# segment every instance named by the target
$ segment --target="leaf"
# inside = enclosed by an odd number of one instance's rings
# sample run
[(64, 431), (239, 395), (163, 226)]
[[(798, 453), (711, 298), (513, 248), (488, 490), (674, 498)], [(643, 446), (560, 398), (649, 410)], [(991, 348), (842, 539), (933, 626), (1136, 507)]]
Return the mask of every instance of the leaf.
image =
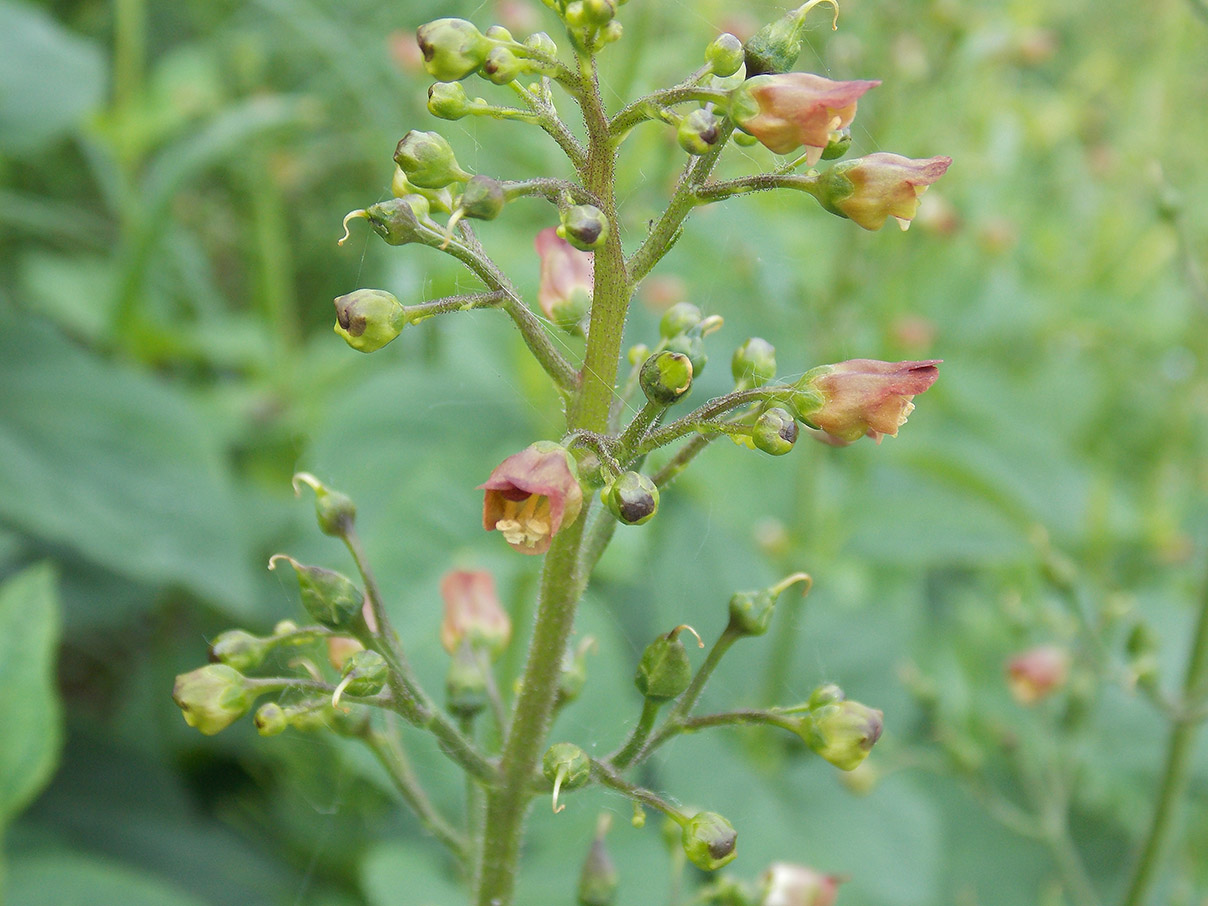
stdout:
[(41, 10), (23, 4), (2, 1), (0, 5), (0, 106), (0, 152), (25, 153), (35, 150), (66, 132), (100, 104), (107, 81), (105, 61), (97, 44), (66, 31)]
[(362, 886), (365, 897), (372, 906), (396, 906), (400, 901), (401, 893), (405, 891), (405, 901), (414, 906), (450, 906), (464, 902), (465, 894), (452, 879), (452, 871), (447, 867), (442, 867), (430, 853), (418, 850), (415, 846), (399, 842), (387, 842), (372, 849), (362, 863)]
[(29, 568), (7, 580), (0, 588), (0, 728), (0, 829), (15, 814), (26, 806), (47, 781), (57, 761), (61, 742), (60, 707), (54, 684), (54, 663), (59, 633), (59, 608), (53, 570), (48, 562)]
[(92, 906), (96, 904), (120, 904), (124, 906), (205, 906), (203, 901), (173, 887), (159, 878), (102, 858), (71, 852), (57, 852), (26, 855), (11, 860), (6, 901), (12, 906)]

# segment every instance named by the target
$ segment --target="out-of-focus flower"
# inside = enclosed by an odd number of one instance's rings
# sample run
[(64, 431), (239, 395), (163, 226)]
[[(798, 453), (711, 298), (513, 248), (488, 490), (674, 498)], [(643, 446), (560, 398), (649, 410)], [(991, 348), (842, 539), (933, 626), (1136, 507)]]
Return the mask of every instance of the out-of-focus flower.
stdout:
[(791, 863), (779, 862), (771, 864), (761, 877), (761, 898), (758, 906), (831, 906), (835, 902), (840, 881), (833, 876), (824, 875), (811, 868)]
[(807, 149), (806, 163), (811, 166), (817, 162), (830, 141), (831, 133), (848, 127), (855, 117), (858, 98), (881, 82), (872, 80), (834, 81), (811, 73), (790, 72), (772, 75), (761, 75), (748, 79), (731, 94), (730, 115), (736, 125), (775, 153), (787, 154), (803, 146)]
[(176, 677), (172, 698), (181, 709), (186, 723), (206, 735), (215, 735), (248, 712), (256, 696), (249, 690), (242, 674), (226, 664), (211, 664)]
[(557, 228), (551, 227), (540, 231), (533, 242), (540, 259), (540, 279), (538, 291), (538, 301), (542, 310), (549, 319), (559, 325), (572, 325), (578, 323), (590, 308), (593, 290), (593, 253), (581, 251), (557, 235)]
[(951, 163), (951, 158), (939, 156), (927, 159), (913, 160), (893, 153), (875, 153), (862, 158), (837, 164), (820, 177), (818, 199), (824, 208), (840, 216), (850, 219), (867, 230), (879, 230), (891, 216), (903, 230), (908, 229), (918, 209), (919, 199), (928, 187), (944, 175)]
[(852, 771), (862, 763), (880, 737), (883, 727), (883, 712), (846, 699), (825, 704), (815, 709), (802, 725), (801, 735), (814, 752), (842, 770)]
[(1069, 655), (1067, 650), (1057, 645), (1042, 645), (1030, 649), (1011, 658), (1006, 664), (1006, 676), (1008, 689), (1017, 702), (1024, 705), (1034, 704), (1061, 688), (1067, 680), (1069, 667)]
[(440, 629), (441, 644), (452, 655), (464, 641), (474, 647), (482, 645), (496, 657), (506, 648), (511, 635), (511, 621), (499, 601), (493, 577), (490, 572), (454, 570), (446, 574), (441, 580), (441, 593), (444, 603), (444, 617)]
[(478, 488), (485, 491), (483, 523), (486, 530), (499, 530), (512, 548), (521, 553), (534, 555), (546, 552), (558, 531), (576, 521), (582, 506), (582, 494), (573, 457), (563, 448), (551, 442), (538, 442), (507, 458), (494, 469), (486, 482)]
[(856, 359), (828, 366), (811, 375), (805, 383), (806, 388), (821, 396), (823, 405), (809, 413), (802, 413), (807, 421), (841, 442), (850, 443), (866, 435), (879, 442), (884, 435), (895, 436), (914, 408), (912, 398), (928, 389), (937, 378), (940, 360), (908, 361), (893, 363), (864, 359)]

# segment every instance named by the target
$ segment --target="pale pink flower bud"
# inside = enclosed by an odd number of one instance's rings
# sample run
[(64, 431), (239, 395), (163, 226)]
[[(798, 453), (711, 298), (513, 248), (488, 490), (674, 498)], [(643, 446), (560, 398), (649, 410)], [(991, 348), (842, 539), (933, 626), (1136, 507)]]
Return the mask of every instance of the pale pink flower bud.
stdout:
[(560, 325), (571, 325), (578, 322), (587, 312), (591, 303), (593, 288), (593, 253), (581, 251), (557, 235), (557, 228), (552, 227), (541, 230), (535, 238), (534, 244), (541, 261), (538, 301), (542, 310), (550, 320)]
[(551, 442), (538, 442), (507, 458), (494, 469), (486, 482), (478, 488), (485, 490), (483, 523), (486, 530), (499, 530), (512, 548), (523, 554), (541, 554), (547, 551), (554, 537), (561, 528), (574, 522), (582, 508), (582, 491), (573, 457), (563, 448)]
[(891, 216), (903, 230), (907, 229), (918, 210), (919, 199), (928, 187), (944, 175), (951, 163), (951, 158), (940, 156), (916, 161), (893, 153), (875, 153), (862, 158), (837, 164), (820, 177), (818, 199), (824, 208), (840, 216), (848, 218), (867, 230), (879, 230)]
[(730, 115), (737, 126), (775, 153), (786, 154), (804, 146), (807, 152), (806, 164), (813, 167), (830, 141), (831, 133), (848, 127), (855, 117), (858, 98), (881, 82), (874, 80), (835, 81), (811, 73), (789, 72), (757, 76), (748, 79), (731, 93)]
[(452, 655), (464, 641), (474, 647), (481, 645), (497, 657), (506, 647), (511, 637), (511, 620), (499, 602), (492, 573), (484, 571), (465, 571), (455, 570), (446, 574), (441, 581), (441, 593), (444, 603), (444, 617), (440, 629), (441, 644)]
[(1067, 680), (1069, 667), (1069, 654), (1064, 648), (1054, 645), (1045, 645), (1032, 648), (1011, 658), (1006, 665), (1006, 678), (1009, 691), (1016, 701), (1024, 705), (1034, 704), (1061, 688)]
[(895, 436), (914, 408), (912, 397), (927, 390), (937, 378), (940, 360), (908, 361), (893, 363), (864, 359), (855, 359), (826, 367), (806, 382), (807, 387), (823, 399), (820, 407), (803, 415), (811, 424), (843, 442), (850, 443), (866, 435), (879, 442), (884, 435)]
[(760, 878), (761, 898), (758, 906), (832, 906), (836, 899), (840, 880), (833, 876), (824, 875), (812, 868), (790, 863), (778, 862), (770, 865)]

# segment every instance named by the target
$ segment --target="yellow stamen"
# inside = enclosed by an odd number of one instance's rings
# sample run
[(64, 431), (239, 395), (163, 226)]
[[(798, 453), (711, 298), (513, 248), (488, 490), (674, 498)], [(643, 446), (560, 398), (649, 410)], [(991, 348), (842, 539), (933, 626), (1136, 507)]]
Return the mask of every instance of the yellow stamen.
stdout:
[(504, 501), (503, 518), (496, 522), (495, 527), (510, 545), (530, 548), (535, 547), (551, 534), (551, 526), (549, 498), (539, 495), (531, 495), (521, 501)]

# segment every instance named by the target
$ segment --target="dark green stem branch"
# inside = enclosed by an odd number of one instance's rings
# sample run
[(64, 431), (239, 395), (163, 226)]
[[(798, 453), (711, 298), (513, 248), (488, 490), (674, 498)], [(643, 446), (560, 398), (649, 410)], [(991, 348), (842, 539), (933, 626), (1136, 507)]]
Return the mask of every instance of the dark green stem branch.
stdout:
[(605, 760), (617, 770), (623, 770), (631, 764), (641, 751), (651, 732), (662, 702), (646, 698), (643, 707), (639, 720), (621, 749)]
[(700, 186), (695, 192), (696, 199), (701, 203), (721, 201), (736, 195), (787, 188), (814, 194), (818, 181), (817, 176), (806, 174), (786, 174), (766, 173), (719, 182), (713, 182)]
[(658, 91), (637, 100), (628, 105), (612, 118), (609, 125), (609, 130), (614, 139), (621, 139), (634, 127), (645, 121), (659, 118), (664, 108), (691, 101), (703, 103), (715, 103), (723, 106), (728, 103), (729, 93), (723, 90), (690, 85), (685, 85)]
[(604, 786), (608, 787), (621, 793), (632, 800), (655, 809), (682, 826), (687, 820), (685, 815), (656, 794), (649, 790), (629, 783), (607, 764), (596, 760), (592, 760), (591, 769), (592, 779)]

